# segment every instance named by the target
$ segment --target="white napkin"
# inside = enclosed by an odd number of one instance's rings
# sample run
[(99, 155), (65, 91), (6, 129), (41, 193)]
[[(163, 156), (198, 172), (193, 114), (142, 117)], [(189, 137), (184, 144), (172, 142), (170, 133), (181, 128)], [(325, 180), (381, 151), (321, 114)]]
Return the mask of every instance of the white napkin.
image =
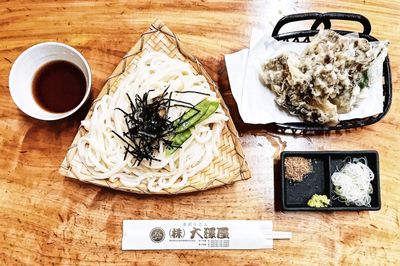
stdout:
[[(297, 116), (293, 116), (282, 109), (275, 103), (275, 94), (263, 84), (260, 77), (261, 65), (267, 58), (271, 58), (280, 54), (285, 51), (290, 51), (300, 53), (306, 48), (307, 44), (303, 43), (281, 42), (277, 41), (264, 31), (253, 28), (251, 38), (250, 47), (235, 53), (225, 55), (226, 66), (232, 93), (238, 105), (240, 115), (245, 123), (258, 124), (296, 122), (302, 121)], [(378, 114), (383, 111), (383, 90), (381, 78), (374, 78), (370, 83), (368, 90), (365, 90), (364, 99), (360, 102), (358, 106), (348, 113), (339, 115), (339, 120), (345, 120), (366, 117)], [(383, 62), (387, 54), (383, 52), (370, 68), (377, 68), (373, 71), (377, 73), (382, 73), (383, 69)]]

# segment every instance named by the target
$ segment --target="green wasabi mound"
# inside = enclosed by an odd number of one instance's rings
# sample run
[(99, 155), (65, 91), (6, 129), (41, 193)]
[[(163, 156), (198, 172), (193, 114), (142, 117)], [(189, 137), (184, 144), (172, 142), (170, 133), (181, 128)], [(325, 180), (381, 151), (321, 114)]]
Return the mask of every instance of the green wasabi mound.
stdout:
[(318, 208), (324, 207), (328, 207), (330, 203), (330, 201), (327, 197), (326, 195), (321, 195), (315, 194), (311, 197), (312, 198), (308, 200), (307, 204), (309, 207)]

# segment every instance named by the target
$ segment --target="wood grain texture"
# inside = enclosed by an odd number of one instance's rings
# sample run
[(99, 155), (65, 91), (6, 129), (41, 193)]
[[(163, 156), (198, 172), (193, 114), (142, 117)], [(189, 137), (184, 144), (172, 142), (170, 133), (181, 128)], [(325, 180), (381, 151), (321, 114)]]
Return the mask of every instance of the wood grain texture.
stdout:
[[(0, 1), (0, 220), (0, 264), (9, 265), (87, 264), (188, 265), (192, 264), (223, 265), (301, 264), (334, 265), (354, 264), (391, 265), (399, 264), (400, 198), (398, 191), (400, 184), (400, 136), (399, 132), (400, 94), (398, 94), (400, 57), (400, 3), (396, 1), (321, 1), (248, 1), (244, 0), (196, 1), (155, 1), (94, 2), (84, 1)], [(36, 43), (46, 41), (59, 41), (74, 46), (86, 57), (93, 71), (93, 96), (97, 95), (104, 82), (123, 56), (156, 17), (162, 19), (200, 59), (221, 89), (222, 94), (231, 111), (235, 123), (241, 133), (265, 134), (279, 150), (376, 149), (380, 155), (382, 209), (378, 212), (356, 212), (312, 213), (280, 212), (274, 210), (273, 177), (255, 178), (228, 186), (194, 194), (174, 196), (138, 196), (81, 183), (59, 176), (57, 170), (88, 107), (68, 119), (55, 122), (45, 122), (32, 119), (20, 112), (12, 101), (8, 88), (8, 75), (12, 63), (23, 50)], [(364, 128), (336, 133), (296, 138), (268, 133), (265, 127), (245, 125), (241, 120), (229, 88), (223, 55), (242, 49), (248, 45), (251, 28), (256, 25), (269, 31), (282, 15), (308, 11), (343, 11), (360, 13), (368, 17), (372, 24), (372, 35), (380, 39), (387, 39), (392, 42), (389, 51), (393, 75), (394, 98), (391, 110), (381, 122)], [(289, 241), (276, 241), (273, 250), (247, 251), (177, 251), (121, 252), (121, 227), (123, 219), (273, 219), (275, 230), (293, 231), (293, 239)], [(334, 26), (358, 30), (357, 24), (335, 23)]]

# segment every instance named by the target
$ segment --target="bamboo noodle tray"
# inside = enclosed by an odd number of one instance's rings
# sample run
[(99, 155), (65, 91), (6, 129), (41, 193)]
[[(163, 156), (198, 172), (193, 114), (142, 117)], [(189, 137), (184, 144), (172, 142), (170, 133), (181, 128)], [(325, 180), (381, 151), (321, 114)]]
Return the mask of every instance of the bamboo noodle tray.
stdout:
[[(137, 63), (145, 51), (149, 52), (154, 51), (164, 52), (172, 58), (176, 58), (189, 63), (192, 67), (193, 73), (205, 76), (210, 86), (217, 94), (221, 101), (221, 105), (225, 112), (230, 118), (227, 122), (222, 132), (218, 150), (219, 152), (208, 167), (194, 176), (190, 177), (186, 185), (180, 188), (172, 188), (164, 189), (159, 192), (150, 192), (147, 188), (147, 182), (142, 182), (138, 187), (127, 187), (122, 185), (119, 181), (113, 182), (106, 180), (101, 180), (93, 179), (90, 174), (84, 175), (79, 178), (75, 173), (84, 166), (77, 153), (76, 143), (78, 139), (86, 133), (84, 128), (80, 127), (77, 134), (62, 163), (59, 170), (60, 174), (72, 178), (97, 185), (139, 194), (176, 194), (200, 191), (233, 183), (240, 180), (244, 180), (250, 178), (250, 173), (245, 161), (241, 145), (239, 140), (237, 131), (230, 116), (229, 111), (220, 94), (217, 86), (207, 73), (197, 58), (187, 53), (183, 45), (175, 35), (175, 34), (168, 29), (162, 21), (157, 20), (150, 26), (149, 30), (142, 34), (140, 39), (122, 60), (112, 74), (107, 80), (103, 88), (99, 94), (95, 102), (106, 94), (113, 93), (118, 86), (120, 81), (136, 68)], [(87, 118), (91, 116), (92, 112), (92, 107), (87, 114)]]

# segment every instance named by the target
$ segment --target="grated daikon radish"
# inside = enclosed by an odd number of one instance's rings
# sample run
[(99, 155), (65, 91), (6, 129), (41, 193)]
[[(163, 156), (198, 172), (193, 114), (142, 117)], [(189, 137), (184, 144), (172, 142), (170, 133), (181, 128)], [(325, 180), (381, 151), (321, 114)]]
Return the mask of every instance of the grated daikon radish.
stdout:
[(371, 182), (374, 178), (374, 174), (371, 169), (367, 166), (367, 162), (366, 158), (354, 158), (351, 160), (350, 158), (346, 158), (347, 163), (340, 170), (335, 172), (331, 177), (332, 182), (334, 186), (334, 190), (335, 194), (339, 197), (339, 200), (343, 202), (347, 205), (366, 206), (370, 207), (371, 199), (370, 193), (371, 195), (373, 192), (373, 190)]

